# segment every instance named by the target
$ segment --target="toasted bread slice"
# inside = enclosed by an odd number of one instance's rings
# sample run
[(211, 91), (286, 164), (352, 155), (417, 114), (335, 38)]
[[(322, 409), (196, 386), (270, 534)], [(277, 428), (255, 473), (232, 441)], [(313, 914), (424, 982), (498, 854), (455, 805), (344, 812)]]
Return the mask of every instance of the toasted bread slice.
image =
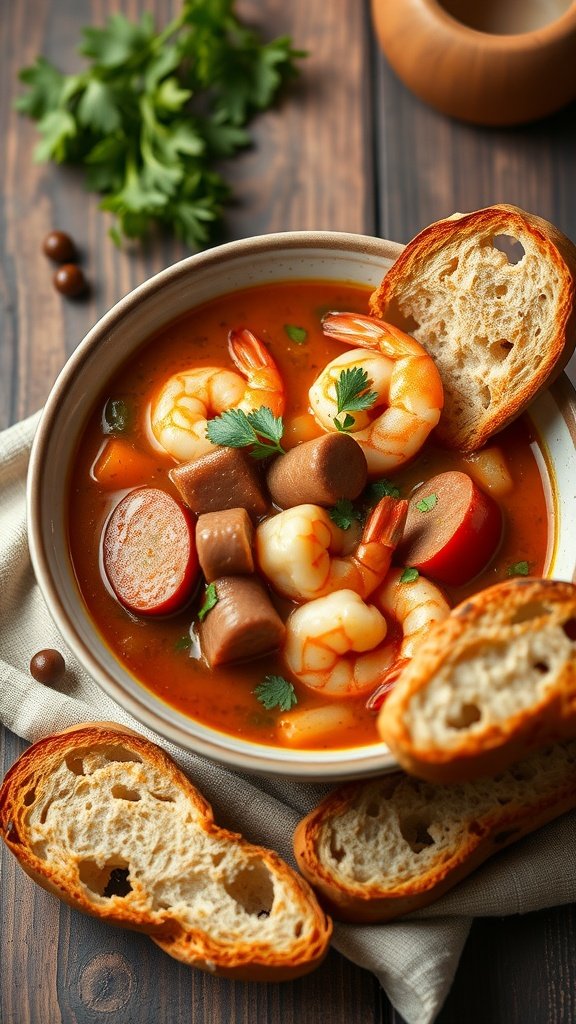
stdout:
[(576, 585), (565, 582), (529, 578), (510, 580), (482, 591), (453, 609), (446, 620), (434, 626), (400, 676), (378, 717), (378, 731), (404, 769), (418, 777), (439, 782), (461, 781), (494, 773), (550, 743), (576, 737)]
[[(371, 298), (371, 313), (408, 331), (424, 346), (435, 361), (444, 385), (445, 406), (435, 433), (446, 446), (468, 452), (482, 447), (493, 434), (517, 417), (562, 370), (576, 347), (575, 283), (576, 275), (576, 249), (570, 240), (545, 220), (508, 205), (497, 205), (478, 211), (441, 220), (424, 229), (406, 247)], [(517, 249), (508, 258), (505, 248)]]
[(332, 927), (305, 881), (273, 852), (250, 844), (238, 835), (216, 827), (209, 804), (162, 749), (133, 732), (92, 724), (43, 739), (29, 748), (10, 769), (0, 790), (0, 834), (25, 871), (38, 883), (74, 907), (114, 924), (143, 931), (179, 960), (212, 973), (249, 980), (283, 980), (305, 974), (319, 964), (327, 951)]
[(334, 791), (297, 826), (294, 843), (298, 865), (334, 917), (355, 922), (387, 921), (432, 903), (496, 852), (545, 823), (576, 806), (576, 740), (538, 752), (495, 777), (445, 786), (420, 781), (398, 772), (368, 782), (352, 784)]

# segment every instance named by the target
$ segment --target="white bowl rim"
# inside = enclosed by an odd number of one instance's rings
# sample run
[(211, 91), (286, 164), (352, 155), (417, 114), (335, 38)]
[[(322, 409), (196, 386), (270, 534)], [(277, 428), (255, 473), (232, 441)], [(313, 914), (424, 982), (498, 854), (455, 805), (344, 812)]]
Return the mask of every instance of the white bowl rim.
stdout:
[[(205, 727), (182, 714), (182, 725), (162, 715), (163, 701), (141, 684), (142, 699), (130, 693), (104, 669), (77, 632), (53, 580), (41, 524), (41, 492), (43, 468), (53, 420), (64, 396), (93, 350), (110, 331), (140, 303), (149, 299), (168, 283), (188, 274), (191, 268), (205, 269), (232, 258), (275, 250), (324, 250), (392, 260), (403, 250), (402, 244), (371, 236), (333, 231), (287, 231), (249, 237), (227, 243), (188, 257), (157, 273), (124, 296), (96, 322), (65, 363), (51, 390), (43, 410), (31, 450), (27, 491), (27, 514), (29, 547), (35, 575), (51, 615), (64, 639), (79, 662), (105, 693), (141, 724), (183, 748), (208, 757), (229, 767), (257, 774), (269, 774), (315, 781), (333, 781), (380, 774), (397, 768), (397, 762), (383, 743), (339, 750), (311, 751), (269, 746), (247, 741), (232, 751), (227, 745), (231, 739), (226, 733)], [(576, 423), (576, 396), (567, 380), (562, 387), (562, 404), (569, 402)]]

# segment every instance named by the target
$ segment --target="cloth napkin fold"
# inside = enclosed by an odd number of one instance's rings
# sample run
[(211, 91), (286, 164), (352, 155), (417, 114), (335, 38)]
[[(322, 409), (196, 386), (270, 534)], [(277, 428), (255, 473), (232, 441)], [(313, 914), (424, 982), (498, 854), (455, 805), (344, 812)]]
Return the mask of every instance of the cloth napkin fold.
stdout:
[[(25, 482), (30, 449), (39, 414), (0, 433), (0, 718), (6, 727), (29, 742), (76, 723), (105, 719), (131, 726), (166, 748), (214, 807), (217, 822), (242, 832), (250, 840), (274, 848), (293, 865), (292, 834), (297, 821), (327, 793), (327, 787), (281, 779), (255, 777), (232, 771), (176, 747), (134, 721), (99, 688), (65, 648), (34, 579), (27, 544), (25, 506)], [(379, 926), (335, 925), (334, 947), (352, 961), (376, 974), (389, 999), (408, 1024), (432, 1024), (448, 994), (473, 917), (523, 913), (576, 900), (576, 813), (566, 815), (493, 858), (470, 878), (432, 906), (401, 921)], [(65, 654), (67, 672), (56, 688), (36, 683), (27, 670), (30, 658), (38, 649), (55, 647)]]

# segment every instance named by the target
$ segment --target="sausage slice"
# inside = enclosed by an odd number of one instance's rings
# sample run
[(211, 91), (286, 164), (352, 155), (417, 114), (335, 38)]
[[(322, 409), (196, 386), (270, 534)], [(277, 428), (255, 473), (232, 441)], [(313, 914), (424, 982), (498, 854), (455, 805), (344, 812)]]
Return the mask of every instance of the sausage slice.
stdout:
[(280, 647), (285, 638), (285, 625), (273, 606), (263, 585), (255, 577), (241, 576), (228, 576), (214, 581), (218, 601), (199, 625), (199, 636), (202, 653), (211, 667), (231, 662), (257, 657)]
[(250, 574), (254, 571), (254, 563), (252, 547), (254, 532), (253, 525), (245, 508), (236, 508), (227, 510), (205, 513), (199, 517), (196, 528), (196, 545), (200, 566), (207, 582), (212, 582), (219, 577)]
[(268, 488), (275, 504), (284, 509), (307, 503), (330, 507), (343, 498), (354, 499), (360, 494), (366, 484), (367, 474), (367, 464), (363, 450), (350, 435), (339, 432), (330, 432), (296, 446), (287, 453), (275, 459), (267, 474)]
[(253, 461), (245, 452), (239, 449), (227, 447), (219, 447), (189, 463), (183, 464), (171, 470), (169, 475), (185, 502), (195, 513), (199, 514), (233, 508), (244, 507), (255, 520), (264, 515), (268, 509), (258, 471)]
[(455, 470), (437, 475), (418, 488), (409, 501), (408, 515), (402, 541), (397, 551), (397, 559), (448, 585), (462, 585), (472, 579), (485, 568), (498, 548), (502, 533), (503, 522), (501, 509), (494, 499), (481, 490), (467, 474)]

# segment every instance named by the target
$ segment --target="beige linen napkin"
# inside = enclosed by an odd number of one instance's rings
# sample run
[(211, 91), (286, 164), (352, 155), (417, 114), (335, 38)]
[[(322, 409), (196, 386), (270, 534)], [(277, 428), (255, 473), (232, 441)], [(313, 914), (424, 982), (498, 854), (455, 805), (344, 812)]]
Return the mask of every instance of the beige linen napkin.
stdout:
[[(35, 582), (28, 553), (25, 518), (25, 480), (30, 449), (38, 415), (0, 433), (0, 716), (6, 727), (30, 742), (75, 723), (99, 719), (114, 720), (134, 727), (166, 748), (214, 806), (217, 822), (243, 832), (251, 840), (272, 847), (293, 864), (291, 838), (296, 822), (326, 793), (326, 787), (243, 775), (176, 748), (136, 723), (106, 696), (65, 649)], [(516, 914), (576, 900), (576, 813), (561, 818), (498, 856), (433, 906), (401, 922), (369, 927), (336, 925), (333, 944), (345, 957), (375, 973), (392, 1003), (409, 1024), (432, 1024), (448, 993), (473, 917)], [(56, 689), (37, 683), (26, 670), (31, 656), (44, 647), (56, 647), (66, 655), (67, 673)]]

